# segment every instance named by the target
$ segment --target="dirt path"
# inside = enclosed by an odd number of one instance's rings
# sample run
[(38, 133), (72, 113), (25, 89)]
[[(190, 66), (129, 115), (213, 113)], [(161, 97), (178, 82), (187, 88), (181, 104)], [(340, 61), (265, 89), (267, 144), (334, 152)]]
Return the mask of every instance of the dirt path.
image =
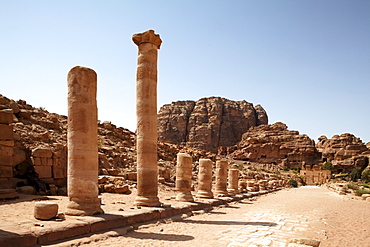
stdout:
[(359, 246), (363, 247), (370, 246), (370, 203), (341, 196), (324, 188), (309, 186), (286, 190), (260, 197), (255, 201), (244, 200), (238, 203), (233, 203), (225, 207), (216, 208), (210, 212), (193, 216), (176, 222), (167, 221), (144, 225), (133, 231), (123, 235), (125, 231), (121, 229), (91, 236), (87, 238), (64, 243), (64, 246), (73, 244), (87, 246), (215, 246), (285, 246), (289, 239), (295, 237), (304, 237), (321, 239), (321, 247), (336, 246), (349, 246), (354, 247)]

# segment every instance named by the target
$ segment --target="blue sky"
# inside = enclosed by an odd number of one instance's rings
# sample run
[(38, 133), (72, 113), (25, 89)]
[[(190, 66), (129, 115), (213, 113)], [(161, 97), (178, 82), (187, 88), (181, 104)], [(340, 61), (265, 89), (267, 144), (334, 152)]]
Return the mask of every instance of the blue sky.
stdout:
[(87, 1), (0, 0), (0, 72), (1, 94), (14, 100), (23, 99), (35, 107), (44, 107), (50, 112), (67, 115), (67, 73), (75, 65), (85, 66), (94, 69), (98, 75), (98, 97), (99, 119), (134, 131), (136, 126), (135, 105), (135, 80), (137, 56), (137, 46), (130, 40), (133, 34), (152, 29), (161, 36), (163, 42), (158, 56), (158, 107), (179, 100), (197, 100), (203, 97), (220, 96), (233, 100), (245, 100), (254, 104), (261, 104), (268, 113), (270, 124), (279, 121), (286, 123), (289, 129), (308, 135), (316, 141), (321, 134), (331, 138), (334, 134), (352, 133), (366, 142), (370, 141), (370, 0), (347, 1), (335, 0), (270, 0), (258, 1), (242, 0), (182, 1), (178, 0), (136, 1), (91, 0)]

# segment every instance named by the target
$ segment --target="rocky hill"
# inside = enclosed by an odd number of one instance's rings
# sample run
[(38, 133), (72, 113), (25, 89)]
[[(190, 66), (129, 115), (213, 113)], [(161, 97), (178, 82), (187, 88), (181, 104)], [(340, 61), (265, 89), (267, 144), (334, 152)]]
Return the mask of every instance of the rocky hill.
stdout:
[[(53, 113), (50, 113), (45, 109), (33, 107), (23, 100), (15, 101), (0, 95), (0, 188), (15, 187), (16, 184), (25, 172), (27, 166), (32, 165), (39, 174), (41, 179), (51, 184), (62, 186), (66, 186), (67, 164), (67, 117)], [(98, 123), (98, 135), (97, 140), (99, 148), (99, 166), (101, 175), (118, 175), (135, 181), (136, 163), (135, 133), (121, 127), (116, 126), (110, 122)], [(215, 154), (198, 149), (171, 144), (162, 143), (158, 143), (158, 162), (160, 170), (160, 176), (168, 178), (175, 174), (176, 155), (181, 150), (185, 151), (192, 155), (194, 160), (201, 158), (210, 158), (215, 161)]]
[(277, 165), (282, 165), (282, 167), (301, 167), (306, 164), (309, 165), (318, 164), (321, 160), (321, 155), (315, 147), (315, 142), (306, 135), (300, 135), (298, 131), (288, 130), (286, 124), (279, 122), (269, 125), (263, 125), (255, 127), (251, 127), (247, 132), (243, 134), (242, 139), (238, 144), (232, 147), (222, 147), (218, 150), (220, 155), (226, 155), (234, 159), (263, 163), (273, 163)]
[(356, 167), (363, 169), (369, 165), (369, 160), (370, 152), (369, 147), (363, 143), (361, 139), (349, 133), (345, 133), (340, 135), (335, 135), (329, 140), (326, 136), (321, 136), (316, 146), (317, 148), (322, 154), (323, 161), (327, 162), (331, 162), (333, 165), (334, 171), (338, 173), (343, 172), (349, 172)]
[(221, 146), (232, 146), (236, 144), (241, 140), (242, 134), (252, 127), (261, 125), (268, 124), (268, 117), (264, 109), (259, 105), (253, 106), (253, 104), (245, 101), (234, 101), (219, 97), (212, 97), (208, 98), (203, 98), (197, 101), (179, 101), (164, 105), (160, 109), (158, 116), (158, 131), (159, 141), (168, 143), (185, 145), (191, 147), (202, 149), (214, 152)]

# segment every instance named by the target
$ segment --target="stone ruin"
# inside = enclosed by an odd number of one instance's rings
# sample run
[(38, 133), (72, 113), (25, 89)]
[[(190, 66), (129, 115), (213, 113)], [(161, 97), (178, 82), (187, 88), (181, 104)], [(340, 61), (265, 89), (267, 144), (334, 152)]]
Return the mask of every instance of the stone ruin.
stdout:
[(312, 165), (314, 166), (308, 165), (307, 165), (300, 171), (300, 175), (304, 176), (303, 177), (303, 182), (308, 185), (313, 185), (324, 184), (329, 182), (331, 177), (331, 171), (329, 170), (322, 170), (322, 167), (318, 165)]

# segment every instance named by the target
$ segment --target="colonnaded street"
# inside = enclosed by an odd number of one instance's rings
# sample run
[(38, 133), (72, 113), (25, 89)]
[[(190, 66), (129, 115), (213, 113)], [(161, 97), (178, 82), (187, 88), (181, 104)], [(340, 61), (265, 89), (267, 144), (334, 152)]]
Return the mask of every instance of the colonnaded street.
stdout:
[(54, 246), (155, 246), (250, 246), (287, 246), (290, 238), (308, 238), (321, 240), (320, 247), (333, 246), (343, 246), (360, 247), (370, 246), (370, 203), (350, 196), (342, 196), (323, 187), (308, 186), (298, 188), (287, 189), (255, 198), (251, 200), (246, 199), (216, 208), (208, 212), (194, 212), (194, 216), (186, 217), (175, 217), (171, 219), (140, 225), (133, 230), (127, 232), (127, 228), (118, 229), (65, 242)]

